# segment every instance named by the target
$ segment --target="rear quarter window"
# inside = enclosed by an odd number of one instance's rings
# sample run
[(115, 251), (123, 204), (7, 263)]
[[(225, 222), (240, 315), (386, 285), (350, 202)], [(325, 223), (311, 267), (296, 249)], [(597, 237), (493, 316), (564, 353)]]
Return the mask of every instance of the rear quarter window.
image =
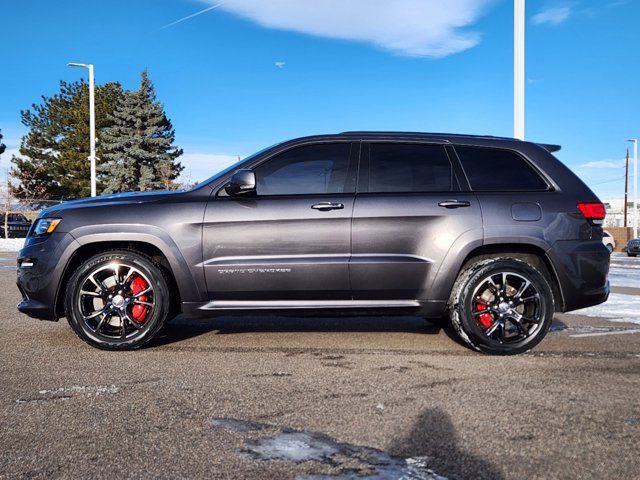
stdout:
[(532, 166), (519, 154), (510, 150), (484, 147), (462, 146), (456, 146), (455, 149), (472, 188), (476, 191), (544, 191), (549, 189), (548, 184)]

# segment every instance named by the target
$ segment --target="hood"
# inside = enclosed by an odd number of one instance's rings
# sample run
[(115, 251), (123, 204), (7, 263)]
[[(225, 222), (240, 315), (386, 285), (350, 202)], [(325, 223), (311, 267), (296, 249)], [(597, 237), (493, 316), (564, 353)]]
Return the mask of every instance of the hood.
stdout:
[(96, 207), (101, 206), (146, 203), (159, 201), (169, 197), (179, 195), (185, 192), (180, 191), (167, 191), (129, 192), (103, 195), (75, 200), (68, 201), (42, 210), (39, 216), (54, 216), (67, 210), (74, 209)]

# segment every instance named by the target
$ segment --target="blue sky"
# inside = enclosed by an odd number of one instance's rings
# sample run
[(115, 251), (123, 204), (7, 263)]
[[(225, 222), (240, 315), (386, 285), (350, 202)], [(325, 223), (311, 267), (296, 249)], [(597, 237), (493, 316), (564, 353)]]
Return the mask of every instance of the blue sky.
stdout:
[[(178, 144), (186, 150), (183, 161), (192, 180), (203, 179), (235, 159), (272, 143), (301, 135), (359, 129), (437, 131), (511, 136), (512, 132), (512, 28), (513, 2), (509, 0), (448, 0), (444, 9), (440, 0), (272, 0), (230, 0), (206, 12), (167, 27), (171, 23), (219, 3), (215, 1), (167, 0), (55, 1), (32, 0), (2, 4), (0, 38), (3, 49), (0, 80), (0, 125), (8, 150), (0, 159), (5, 168), (25, 131), (20, 122), (20, 110), (57, 91), (59, 80), (77, 80), (84, 72), (64, 66), (70, 61), (95, 63), (97, 82), (120, 81), (127, 88), (136, 88), (140, 72), (147, 67), (176, 130)], [(584, 178), (603, 199), (622, 198), (625, 139), (640, 136), (640, 55), (640, 0), (527, 0), (527, 139), (564, 145), (559, 157)]]

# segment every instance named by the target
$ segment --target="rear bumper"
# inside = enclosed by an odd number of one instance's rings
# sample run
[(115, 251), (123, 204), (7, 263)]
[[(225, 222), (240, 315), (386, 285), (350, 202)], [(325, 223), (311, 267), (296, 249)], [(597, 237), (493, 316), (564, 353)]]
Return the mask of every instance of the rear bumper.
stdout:
[(562, 297), (561, 311), (566, 312), (600, 304), (607, 300), (610, 292), (608, 277), (610, 258), (610, 254), (606, 246), (601, 241), (591, 241), (578, 240), (574, 241), (557, 241), (547, 253), (555, 269), (559, 281)]
[(636, 254), (640, 254), (640, 245), (628, 245), (627, 248), (627, 253)]

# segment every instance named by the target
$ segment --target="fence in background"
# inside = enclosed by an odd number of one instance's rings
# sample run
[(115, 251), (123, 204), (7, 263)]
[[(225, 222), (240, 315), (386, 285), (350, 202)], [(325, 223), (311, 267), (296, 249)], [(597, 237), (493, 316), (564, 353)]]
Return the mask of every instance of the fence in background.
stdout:
[(0, 196), (0, 213), (8, 212), (13, 213), (23, 213), (30, 221), (36, 218), (40, 211), (48, 207), (62, 203), (62, 200), (38, 199), (22, 200), (12, 197), (7, 200), (6, 196)]
[(631, 227), (606, 227), (605, 229), (613, 236), (615, 243), (615, 250), (620, 252), (624, 250), (628, 241), (632, 238), (633, 233)]

